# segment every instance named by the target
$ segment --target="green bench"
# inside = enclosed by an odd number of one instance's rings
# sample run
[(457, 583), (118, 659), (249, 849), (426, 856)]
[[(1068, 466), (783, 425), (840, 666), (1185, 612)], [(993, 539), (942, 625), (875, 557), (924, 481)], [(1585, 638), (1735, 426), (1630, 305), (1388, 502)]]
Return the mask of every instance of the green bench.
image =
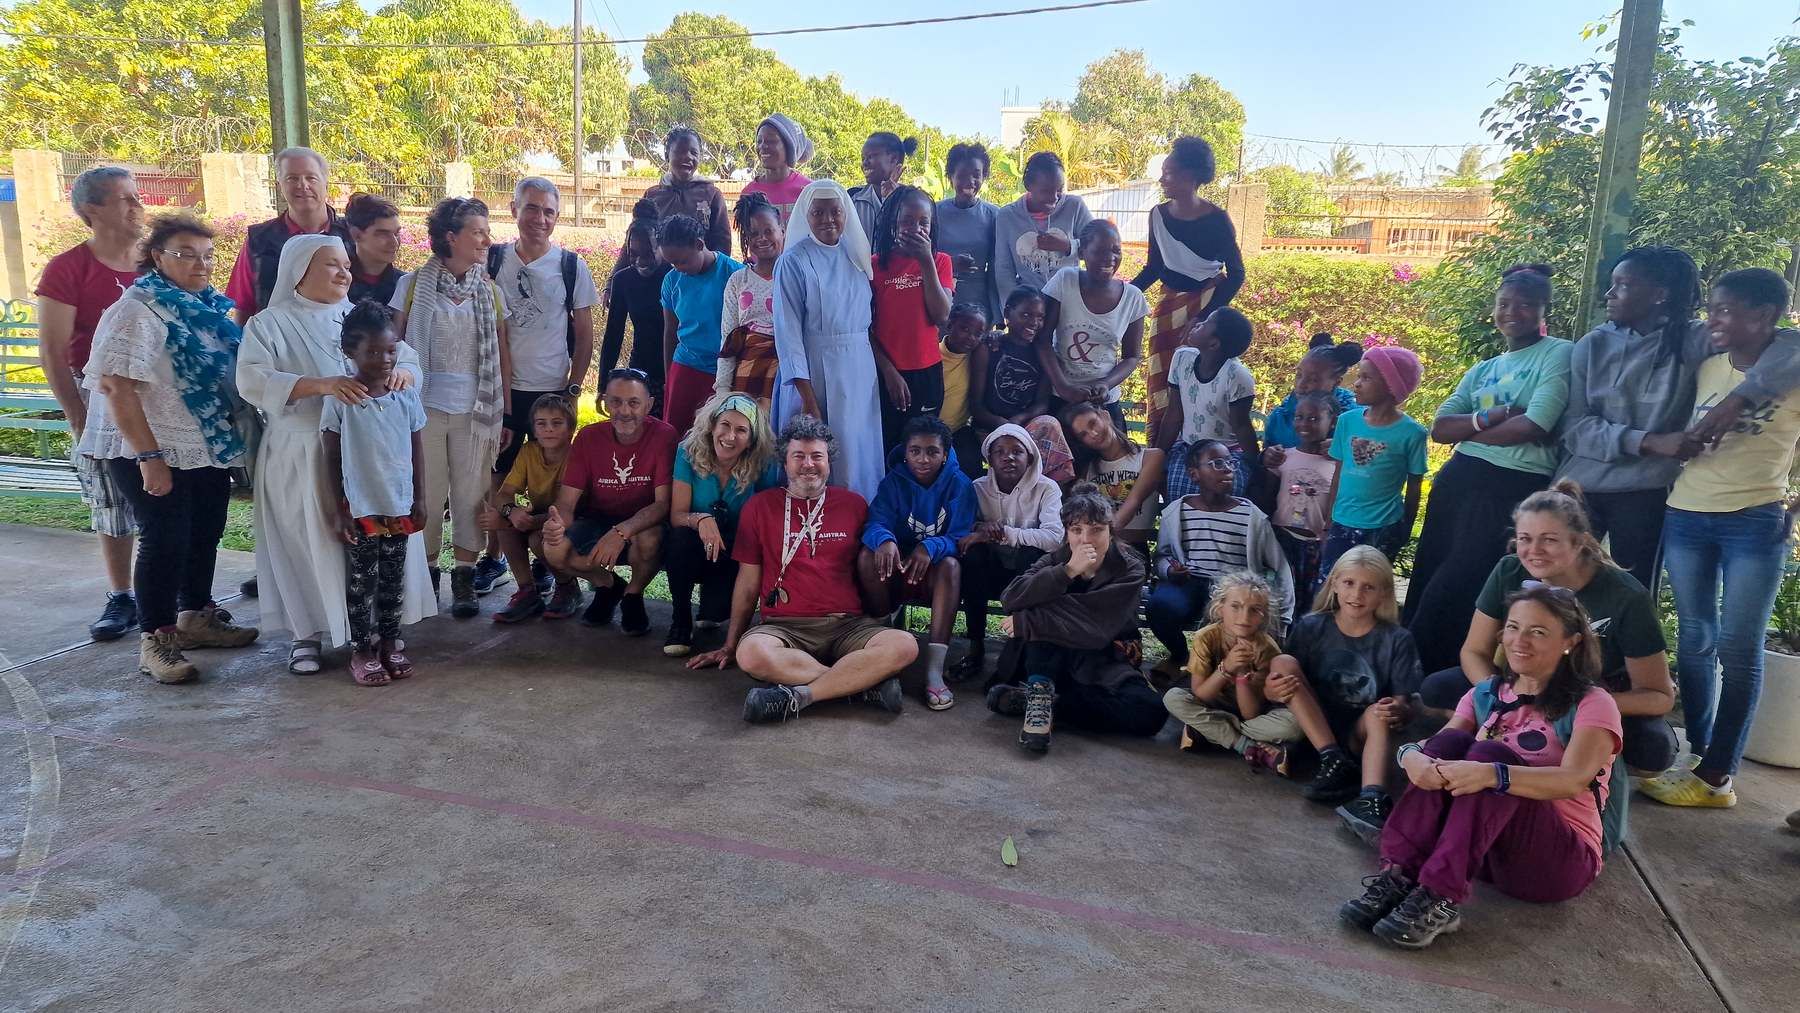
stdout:
[(70, 432), (70, 427), (47, 382), (42, 377), (34, 304), (24, 300), (0, 300), (0, 429), (21, 430), (35, 433), (36, 457), (0, 456), (0, 496), (20, 496), (42, 498), (75, 498), (81, 494), (73, 464), (53, 449), (52, 435)]

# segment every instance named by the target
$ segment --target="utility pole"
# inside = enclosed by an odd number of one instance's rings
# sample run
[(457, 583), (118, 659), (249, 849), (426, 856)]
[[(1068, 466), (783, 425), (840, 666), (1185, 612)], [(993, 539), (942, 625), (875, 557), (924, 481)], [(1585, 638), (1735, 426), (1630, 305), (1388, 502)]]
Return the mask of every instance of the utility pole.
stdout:
[(1662, 0), (1624, 0), (1612, 79), (1597, 187), (1590, 225), (1577, 320), (1578, 327), (1584, 331), (1601, 322), (1603, 310), (1598, 304), (1598, 294), (1610, 286), (1610, 279), (1601, 275), (1629, 244), (1653, 72), (1660, 34)]
[(273, 149), (276, 153), (288, 147), (309, 145), (309, 140), (300, 0), (262, 0), (264, 34)]
[(573, 0), (573, 90), (573, 143), (574, 161), (573, 170), (574, 224), (579, 227), (582, 223), (582, 186), (584, 146), (583, 116), (582, 21), (583, 0)]

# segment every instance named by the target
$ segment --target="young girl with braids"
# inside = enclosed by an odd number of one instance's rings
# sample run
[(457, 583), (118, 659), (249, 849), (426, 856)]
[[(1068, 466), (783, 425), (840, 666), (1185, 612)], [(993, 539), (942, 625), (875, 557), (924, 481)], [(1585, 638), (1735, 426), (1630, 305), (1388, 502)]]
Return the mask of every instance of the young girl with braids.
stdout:
[(714, 383), (714, 394), (736, 391), (752, 396), (766, 412), (770, 405), (778, 365), (774, 341), (773, 274), (785, 242), (779, 212), (763, 193), (744, 193), (735, 206), (733, 215), (749, 268), (734, 273), (726, 284), (721, 311), (721, 343)]
[(713, 392), (722, 337), (721, 321), (725, 287), (731, 277), (743, 269), (742, 263), (707, 247), (704, 228), (698, 220), (682, 213), (663, 220), (658, 227), (658, 252), (671, 269), (663, 278), (660, 296), (663, 308), (663, 363), (667, 372), (662, 419), (681, 433), (690, 428), (696, 412)]
[(883, 447), (896, 447), (906, 422), (914, 417), (938, 415), (944, 402), (943, 357), (939, 345), (939, 329), (949, 318), (954, 275), (950, 255), (932, 251), (931, 226), (934, 203), (927, 193), (912, 186), (898, 186), (890, 192), (876, 216), (873, 240), (873, 347), (881, 384)]

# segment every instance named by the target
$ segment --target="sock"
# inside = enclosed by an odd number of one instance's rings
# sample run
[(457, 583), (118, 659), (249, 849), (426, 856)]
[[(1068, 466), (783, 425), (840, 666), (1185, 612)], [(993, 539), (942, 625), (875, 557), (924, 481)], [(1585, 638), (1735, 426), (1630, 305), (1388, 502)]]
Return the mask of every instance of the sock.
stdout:
[(798, 701), (800, 709), (804, 709), (809, 706), (814, 702), (813, 696), (810, 686), (796, 686), (791, 688)]
[(1253, 741), (1247, 736), (1240, 734), (1233, 743), (1232, 749), (1240, 755), (1244, 753)]
[(1321, 761), (1328, 759), (1334, 756), (1348, 758), (1348, 754), (1341, 744), (1334, 744), (1319, 751)]
[(1365, 785), (1361, 788), (1360, 797), (1374, 799), (1379, 799), (1385, 797), (1386, 793), (1383, 787), (1379, 785)]
[(929, 688), (937, 689), (945, 686), (944, 675), (949, 644), (931, 643), (928, 646), (928, 658), (926, 675)]
[(1054, 685), (1053, 681), (1050, 677), (1042, 675), (1028, 675), (1025, 685), (1028, 690), (1040, 685), (1044, 690), (1054, 692)]

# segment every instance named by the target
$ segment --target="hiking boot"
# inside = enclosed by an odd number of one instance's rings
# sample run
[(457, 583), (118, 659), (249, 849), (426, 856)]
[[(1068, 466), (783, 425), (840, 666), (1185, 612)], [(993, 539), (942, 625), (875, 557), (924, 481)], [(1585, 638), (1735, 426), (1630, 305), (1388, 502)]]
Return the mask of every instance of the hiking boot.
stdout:
[(1330, 753), (1322, 755), (1312, 780), (1302, 787), (1301, 795), (1308, 800), (1329, 804), (1341, 803), (1355, 796), (1359, 789), (1360, 772), (1359, 765), (1343, 750), (1334, 750)]
[(485, 596), (499, 586), (511, 580), (510, 570), (504, 561), (483, 555), (474, 566), (473, 588), (476, 595)]
[(623, 594), (619, 601), (619, 615), (621, 631), (627, 635), (635, 637), (647, 634), (650, 629), (650, 622), (645, 605), (644, 595), (640, 594)]
[(1339, 909), (1340, 919), (1365, 931), (1371, 931), (1375, 925), (1401, 904), (1416, 886), (1395, 867), (1390, 867), (1375, 875), (1364, 877), (1362, 882), (1366, 889), (1361, 897), (1345, 902)]
[(593, 585), (593, 597), (580, 619), (582, 625), (592, 627), (604, 627), (611, 623), (615, 612), (623, 596), (623, 583), (616, 578), (609, 585)]
[(1344, 826), (1352, 832), (1366, 844), (1374, 845), (1378, 842), (1386, 821), (1393, 808), (1393, 799), (1385, 793), (1374, 796), (1359, 795), (1338, 807), (1336, 811)]
[(197, 679), (198, 669), (182, 655), (178, 642), (178, 633), (172, 629), (159, 632), (140, 634), (139, 672), (163, 684), (177, 684)]
[(478, 614), (479, 609), (474, 588), (474, 567), (469, 565), (458, 565), (451, 573), (452, 597), (451, 615), (456, 618), (471, 618)]
[(1053, 727), (1054, 689), (1049, 683), (1041, 681), (1031, 681), (1024, 687), (1025, 705), (1019, 741), (1021, 748), (1029, 752), (1044, 753), (1048, 751)]
[(1428, 947), (1438, 936), (1456, 931), (1460, 926), (1460, 911), (1457, 904), (1436, 894), (1424, 885), (1416, 886), (1394, 909), (1375, 923), (1372, 930), (1376, 936), (1399, 947), (1416, 950)]
[(694, 637), (691, 623), (674, 621), (671, 625), (662, 650), (665, 657), (678, 658), (685, 657), (692, 653)]
[(109, 592), (102, 614), (89, 627), (90, 636), (96, 642), (106, 642), (119, 639), (139, 623), (135, 599), (131, 591)]
[(556, 620), (570, 618), (582, 606), (583, 597), (578, 583), (574, 578), (564, 582), (556, 583), (549, 602), (543, 614), (546, 620)]
[(259, 594), (258, 578), (253, 576), (240, 583), (240, 593), (245, 597), (251, 599), (256, 599)]
[(553, 593), (555, 582), (555, 576), (549, 569), (542, 559), (533, 559), (530, 565), (530, 571), (534, 586), (541, 597), (547, 597)]
[(1281, 776), (1287, 776), (1289, 769), (1289, 749), (1283, 744), (1252, 741), (1245, 748), (1243, 757), (1248, 766), (1254, 771), (1259, 772), (1264, 769), (1270, 770)]
[(1019, 718), (1025, 714), (1027, 694), (1024, 687), (1017, 684), (999, 683), (989, 689), (986, 698), (987, 707), (993, 712), (1006, 717)]
[(217, 647), (234, 648), (246, 646), (257, 639), (259, 632), (257, 628), (236, 626), (229, 621), (229, 614), (210, 604), (202, 609), (181, 613), (178, 617), (176, 626), (177, 642), (181, 650)]
[(493, 621), (500, 624), (513, 624), (527, 621), (536, 617), (545, 611), (545, 604), (534, 587), (523, 587), (516, 590), (511, 596), (505, 608), (494, 614)]
[(743, 711), (744, 720), (753, 723), (775, 723), (798, 717), (800, 709), (798, 697), (792, 688), (782, 685), (754, 687), (746, 696)]
[(863, 702), (868, 703), (895, 714), (901, 713), (903, 708), (903, 697), (898, 676), (890, 676), (860, 694), (859, 699)]

